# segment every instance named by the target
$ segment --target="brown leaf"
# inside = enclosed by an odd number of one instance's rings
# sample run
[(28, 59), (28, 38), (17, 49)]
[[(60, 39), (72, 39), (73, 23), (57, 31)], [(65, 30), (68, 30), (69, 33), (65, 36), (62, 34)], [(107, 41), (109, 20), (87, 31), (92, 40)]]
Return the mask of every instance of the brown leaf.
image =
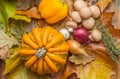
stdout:
[(110, 0), (99, 0), (97, 3), (97, 4), (100, 8), (102, 13), (106, 8), (107, 8), (110, 2), (113, 2)]
[(20, 10), (17, 10), (16, 14), (25, 15), (31, 18), (40, 19), (41, 19), (41, 17), (37, 8), (38, 7), (33, 7), (29, 10), (24, 11)]
[(0, 49), (0, 59), (1, 59), (5, 60), (10, 54), (9, 50), (9, 46), (5, 45), (7, 46), (4, 46), (4, 47)]
[(74, 72), (75, 74), (76, 69), (76, 65), (75, 64), (68, 61), (67, 62), (66, 64), (58, 73), (52, 74), (52, 79), (67, 79), (69, 77), (70, 79), (70, 77)]
[(87, 56), (79, 54), (73, 54), (70, 58), (69, 56), (69, 61), (70, 61), (78, 65), (83, 64), (81, 65), (85, 65), (91, 62), (95, 59), (94, 57), (89, 55), (90, 56)]

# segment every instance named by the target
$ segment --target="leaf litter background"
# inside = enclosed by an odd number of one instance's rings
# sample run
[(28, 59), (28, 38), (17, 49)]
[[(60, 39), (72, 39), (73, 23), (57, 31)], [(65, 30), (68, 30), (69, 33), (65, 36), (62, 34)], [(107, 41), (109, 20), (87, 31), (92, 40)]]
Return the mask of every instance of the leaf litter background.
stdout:
[[(92, 43), (88, 45), (84, 46), (85, 50), (86, 50), (90, 53), (89, 54), (95, 57), (95, 60), (88, 63), (84, 65), (81, 63), (86, 61), (84, 59), (79, 61), (78, 63), (83, 65), (76, 65), (68, 60), (65, 66), (57, 73), (56, 73), (49, 75), (38, 75), (26, 69), (21, 61), (18, 53), (19, 49), (19, 47), (13, 47), (11, 46), (15, 45), (19, 46), (19, 44), (22, 40), (21, 41), (22, 35), (26, 32), (28, 32), (32, 30), (37, 24), (42, 27), (45, 23), (43, 20), (37, 22), (39, 23), (36, 23), (36, 20), (31, 19), (31, 17), (35, 17), (37, 15), (32, 15), (30, 10), (37, 10), (35, 9), (36, 8), (32, 9), (32, 6), (37, 5), (40, 0), (35, 0), (33, 3), (33, 0), (18, 0), (18, 5), (17, 3), (16, 5), (14, 0), (11, 2), (11, 5), (7, 1), (0, 1), (0, 3), (3, 8), (0, 8), (0, 21), (4, 24), (0, 24), (0, 28), (4, 29), (0, 31), (0, 42), (0, 44), (2, 40), (1, 39), (6, 39), (4, 45), (0, 47), (0, 58), (3, 60), (0, 60), (0, 79), (78, 79), (76, 78), (85, 79), (117, 79), (117, 75), (118, 69), (117, 64), (110, 58), (106, 52), (107, 52), (102, 42), (98, 43)], [(103, 12), (100, 19), (104, 22), (111, 33), (119, 43), (120, 39), (120, 30), (116, 29), (113, 28), (116, 27), (112, 25), (112, 20), (114, 17), (114, 12), (116, 10), (110, 9), (107, 10), (107, 12)], [(105, 11), (103, 10), (108, 6), (111, 1), (109, 0), (103, 0), (107, 2), (104, 4), (99, 3), (97, 4), (101, 7), (101, 11)], [(20, 14), (25, 13), (22, 15), (16, 16), (14, 11), (16, 10), (15, 6), (18, 6), (18, 9), (24, 10), (28, 10)], [(58, 28), (62, 28), (63, 20), (62, 24), (59, 23), (52, 26), (55, 28), (56, 28), (60, 25), (62, 26)], [(9, 72), (10, 73), (6, 75), (2, 75), (3, 73), (4, 67), (5, 69), (4, 74)], [(71, 59), (77, 62), (78, 58), (74, 58), (74, 57)], [(72, 0), (66, 0), (70, 5), (70, 1)], [(8, 59), (4, 62), (5, 59), (10, 56), (10, 58)], [(4, 14), (9, 15), (5, 17), (1, 15), (6, 15)], [(11, 10), (9, 12), (8, 10), (8, 6)], [(31, 14), (26, 15), (27, 12)], [(8, 23), (10, 28), (6, 27), (8, 25)], [(10, 6), (13, 5), (14, 3), (14, 7), (12, 6)], [(31, 23), (27, 23), (30, 22), (31, 20)], [(113, 12), (111, 12), (112, 10), (113, 10)], [(6, 7), (7, 4), (7, 9)], [(29, 10), (26, 9), (31, 9)], [(27, 16), (22, 16), (25, 15)], [(17, 20), (12, 20), (15, 19)], [(114, 25), (114, 20), (113, 23)], [(22, 30), (25, 29), (24, 31)], [(6, 67), (5, 65), (6, 62)], [(4, 6), (3, 4), (4, 2)], [(3, 10), (4, 8), (4, 12)], [(4, 52), (3, 50), (4, 48)]]

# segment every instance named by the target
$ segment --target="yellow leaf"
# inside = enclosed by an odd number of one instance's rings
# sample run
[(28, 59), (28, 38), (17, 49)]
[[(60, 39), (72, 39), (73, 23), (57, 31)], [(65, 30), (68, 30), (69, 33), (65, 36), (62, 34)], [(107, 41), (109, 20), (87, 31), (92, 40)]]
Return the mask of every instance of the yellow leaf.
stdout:
[(77, 76), (81, 79), (110, 79), (111, 75), (114, 74), (114, 73), (110, 64), (109, 64), (101, 58), (97, 57), (99, 58), (95, 58), (97, 59), (93, 62), (85, 66), (80, 67), (80, 68), (77, 73)]
[(5, 68), (3, 74), (7, 74), (8, 73), (15, 68), (21, 64), (21, 57), (19, 55), (19, 51), (18, 53), (19, 49), (20, 48), (16, 48), (12, 51), (14, 52), (13, 55), (10, 56), (10, 58), (6, 59), (5, 64)]
[(97, 3), (97, 4), (101, 10), (102, 13), (105, 9), (105, 7), (106, 9), (111, 1), (112, 3), (112, 0), (99, 0)]

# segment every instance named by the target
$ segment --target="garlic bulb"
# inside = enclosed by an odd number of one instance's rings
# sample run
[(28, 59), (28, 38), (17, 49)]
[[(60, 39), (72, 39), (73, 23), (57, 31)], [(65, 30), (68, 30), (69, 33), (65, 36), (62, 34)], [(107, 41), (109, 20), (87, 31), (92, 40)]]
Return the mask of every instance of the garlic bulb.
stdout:
[(74, 29), (71, 27), (66, 27), (67, 30), (71, 33), (72, 33)]
[(59, 30), (61, 31), (60, 32), (62, 33), (66, 40), (70, 38), (70, 34), (67, 29), (63, 28)]

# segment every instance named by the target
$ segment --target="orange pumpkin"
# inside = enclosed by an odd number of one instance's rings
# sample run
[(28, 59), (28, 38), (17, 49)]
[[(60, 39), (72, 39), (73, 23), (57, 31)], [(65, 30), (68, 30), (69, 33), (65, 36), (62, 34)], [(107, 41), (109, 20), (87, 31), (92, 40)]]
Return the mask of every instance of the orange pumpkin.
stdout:
[(23, 42), (21, 46), (20, 53), (21, 57), (22, 55), (23, 57), (26, 61), (25, 62), (25, 66), (26, 68), (30, 68), (31, 70), (36, 72), (40, 74), (49, 74), (53, 72), (57, 72), (66, 62), (68, 52), (69, 48), (69, 47), (66, 41), (65, 40), (64, 36), (59, 32), (56, 30), (48, 26), (44, 28), (38, 28), (38, 27), (33, 29), (31, 33), (30, 31), (29, 33), (24, 35), (23, 38)]

